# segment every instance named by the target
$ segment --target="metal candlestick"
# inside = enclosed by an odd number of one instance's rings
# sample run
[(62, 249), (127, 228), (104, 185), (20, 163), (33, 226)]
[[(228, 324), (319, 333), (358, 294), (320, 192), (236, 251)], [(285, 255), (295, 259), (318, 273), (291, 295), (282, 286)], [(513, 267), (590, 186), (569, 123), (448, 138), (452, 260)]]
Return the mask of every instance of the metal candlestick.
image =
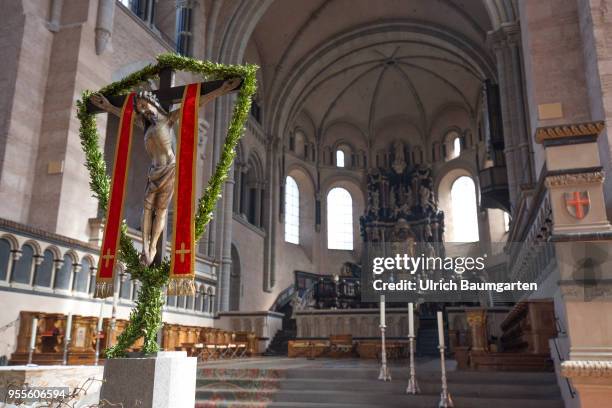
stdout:
[(441, 362), (441, 375), (442, 389), (440, 397), (440, 401), (438, 405), (439, 408), (450, 408), (454, 407), (450, 394), (448, 391), (448, 387), (446, 374), (445, 361), (445, 346), (439, 346)]
[(35, 348), (31, 347), (30, 346), (28, 354), (28, 358), (27, 365), (32, 365), (33, 355), (34, 350), (35, 352)]
[(406, 390), (406, 394), (416, 394), (420, 393), (420, 389), (416, 377), (414, 357), (414, 350), (415, 336), (410, 334), (409, 339), (410, 365), (410, 375), (408, 384)]
[(381, 366), (379, 375), (378, 379), (384, 381), (391, 381), (391, 375), (388, 369), (387, 364), (386, 352), (385, 339), (385, 333), (386, 325), (380, 325), (381, 333), (381, 342), (382, 340), (381, 349)]
[(67, 337), (65, 337), (63, 352), (63, 356), (62, 365), (67, 365), (68, 357), (68, 353), (69, 345), (71, 341), (71, 338)]
[(103, 332), (101, 329), (100, 331), (96, 331), (96, 340), (95, 357), (94, 364), (96, 367), (99, 363), (100, 349), (101, 336)]

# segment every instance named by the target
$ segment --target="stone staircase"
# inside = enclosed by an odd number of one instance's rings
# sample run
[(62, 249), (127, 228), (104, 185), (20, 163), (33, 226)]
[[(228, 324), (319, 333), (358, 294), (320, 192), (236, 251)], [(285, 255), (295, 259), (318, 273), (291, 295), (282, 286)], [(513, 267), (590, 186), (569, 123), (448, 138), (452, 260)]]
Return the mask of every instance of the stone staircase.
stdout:
[[(392, 408), (430, 408), (438, 405), (440, 390), (440, 373), (435, 371), (419, 372), (418, 379), (422, 393), (415, 396), (404, 394), (407, 381), (407, 367), (392, 367), (393, 382), (377, 381), (378, 371), (375, 367), (313, 367), (272, 369), (250, 368), (199, 368), (196, 395), (196, 408), (239, 407), (260, 408), (266, 407), (289, 408), (367, 408), (387, 407)], [(564, 408), (554, 373), (522, 373), (451, 371), (448, 374), (450, 391), (456, 408)]]
[(288, 344), (289, 340), (293, 340), (296, 338), (297, 332), (295, 329), (282, 329), (277, 332), (273, 338), (263, 356), (288, 356)]
[(416, 352), (418, 356), (439, 356), (437, 322), (435, 318), (425, 318), (421, 317), (419, 321), (419, 325), (417, 333), (416, 346)]

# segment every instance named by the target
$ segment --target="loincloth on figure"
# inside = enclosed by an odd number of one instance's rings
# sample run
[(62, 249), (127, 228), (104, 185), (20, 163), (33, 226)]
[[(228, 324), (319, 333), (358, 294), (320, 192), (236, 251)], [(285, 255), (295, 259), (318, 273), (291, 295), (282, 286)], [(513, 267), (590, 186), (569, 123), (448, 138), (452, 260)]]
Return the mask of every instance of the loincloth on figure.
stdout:
[(146, 209), (164, 210), (168, 208), (174, 190), (175, 170), (175, 162), (162, 166), (150, 167), (148, 172), (147, 183), (145, 193), (144, 205)]

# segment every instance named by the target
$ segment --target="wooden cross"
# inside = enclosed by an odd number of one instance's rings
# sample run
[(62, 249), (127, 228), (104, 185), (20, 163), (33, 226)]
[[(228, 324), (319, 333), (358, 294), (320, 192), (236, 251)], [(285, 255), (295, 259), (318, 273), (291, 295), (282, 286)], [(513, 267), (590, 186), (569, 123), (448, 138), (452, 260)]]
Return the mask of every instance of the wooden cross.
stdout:
[[(159, 89), (151, 92), (156, 95), (160, 103), (165, 110), (169, 112), (172, 105), (181, 102), (185, 86), (180, 86), (172, 87), (173, 70), (169, 68), (163, 68), (159, 74)], [(110, 102), (110, 106), (103, 104), (94, 95), (88, 100), (87, 107), (87, 112), (95, 114), (108, 112), (118, 117), (121, 115), (121, 109), (127, 95), (104, 95), (106, 99)], [(214, 81), (202, 82), (201, 89), (201, 97), (200, 102), (202, 106), (219, 95), (219, 91), (226, 85), (227, 81), (221, 80)], [(167, 240), (166, 227), (157, 244), (157, 251), (152, 266), (160, 266), (166, 254)], [(234, 92), (240, 89), (242, 85), (241, 81), (228, 92)], [(180, 256), (184, 259), (184, 253)]]
[(102, 258), (105, 262), (105, 267), (108, 268), (109, 264), (110, 261), (116, 257), (110, 253), (110, 248), (107, 248), (107, 250), (106, 254), (102, 256)]
[(190, 249), (186, 249), (185, 247), (185, 243), (183, 242), (181, 243), (181, 247), (180, 249), (175, 251), (176, 254), (180, 255), (180, 261), (182, 264), (185, 260), (185, 255), (190, 253), (191, 251)]
[[(150, 92), (156, 95), (163, 108), (168, 111), (173, 104), (180, 103), (182, 99), (184, 90), (184, 86), (171, 87), (173, 75), (173, 70), (166, 68), (159, 73), (159, 89)], [(90, 98), (87, 105), (87, 112), (96, 114), (108, 112), (120, 117), (120, 111), (126, 96), (127, 95), (112, 95), (110, 96), (104, 95), (115, 109), (111, 107), (102, 106), (95, 102), (95, 98)], [(205, 98), (221, 88), (227, 82), (223, 80), (202, 82), (201, 91), (201, 96)], [(231, 92), (239, 90), (243, 82), (240, 82)]]

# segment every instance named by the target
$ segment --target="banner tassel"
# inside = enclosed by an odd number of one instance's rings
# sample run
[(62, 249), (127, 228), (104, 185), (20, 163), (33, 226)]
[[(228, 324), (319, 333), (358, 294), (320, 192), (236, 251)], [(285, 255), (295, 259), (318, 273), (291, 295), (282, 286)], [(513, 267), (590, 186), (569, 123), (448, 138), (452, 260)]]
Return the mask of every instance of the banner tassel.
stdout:
[(194, 296), (196, 291), (195, 283), (191, 277), (187, 277), (185, 278), (172, 278), (168, 284), (167, 294), (171, 296)]
[(107, 282), (101, 281), (103, 282), (96, 282), (94, 294), (95, 299), (96, 298), (106, 298), (114, 295), (114, 284), (111, 282)]

